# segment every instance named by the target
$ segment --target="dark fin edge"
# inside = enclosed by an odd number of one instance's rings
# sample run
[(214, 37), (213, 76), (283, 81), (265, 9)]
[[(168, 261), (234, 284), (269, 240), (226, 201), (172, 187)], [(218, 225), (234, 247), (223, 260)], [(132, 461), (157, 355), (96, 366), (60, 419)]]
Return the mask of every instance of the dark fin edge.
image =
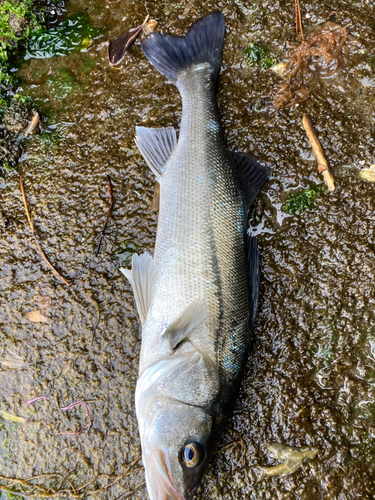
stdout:
[(250, 208), (255, 198), (270, 174), (270, 168), (267, 166), (262, 166), (257, 158), (248, 154), (240, 153), (231, 153), (231, 157), (233, 162), (235, 173), (238, 183), (238, 187), (243, 197), (245, 209), (245, 225), (247, 221)]
[(250, 324), (252, 329), (254, 326), (258, 305), (259, 287), (260, 280), (259, 259), (259, 251), (257, 246), (257, 242), (255, 238), (248, 234), (247, 235), (246, 246), (246, 250), (248, 266), (249, 289), (250, 311)]

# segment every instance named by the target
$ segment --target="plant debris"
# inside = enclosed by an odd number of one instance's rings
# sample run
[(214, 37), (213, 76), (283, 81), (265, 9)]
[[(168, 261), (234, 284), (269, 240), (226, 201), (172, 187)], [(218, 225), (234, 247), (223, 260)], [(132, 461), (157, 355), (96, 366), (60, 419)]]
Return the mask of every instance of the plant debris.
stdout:
[(38, 112), (35, 112), (29, 124), (24, 133), (25, 137), (32, 133), (35, 130), (39, 123), (40, 119), (40, 117)]
[(274, 103), (277, 109), (293, 106), (298, 103), (306, 101), (313, 90), (316, 82), (320, 78), (326, 78), (331, 76), (338, 70), (340, 66), (347, 63), (351, 49), (355, 46), (360, 45), (358, 41), (347, 36), (346, 28), (332, 22), (327, 22), (324, 26), (319, 28), (309, 36), (298, 46), (294, 45), (286, 54), (285, 59), (285, 73), (283, 77), (283, 83), (278, 85), (274, 97)]
[(142, 24), (135, 28), (131, 29), (126, 33), (118, 37), (110, 42), (108, 48), (108, 57), (110, 65), (116, 65), (120, 63), (123, 59), (126, 52), (133, 43), (147, 23), (149, 17), (148, 14)]
[[(141, 458), (140, 454), (130, 463), (124, 471), (117, 475), (112, 475), (105, 473), (100, 473), (91, 480), (78, 487), (73, 484), (72, 480), (68, 478), (75, 472), (77, 465), (71, 470), (64, 474), (56, 473), (50, 473), (42, 474), (23, 479), (8, 477), (0, 474), (0, 490), (26, 498), (61, 498), (66, 495), (68, 498), (81, 499), (89, 495), (96, 495), (108, 489), (133, 472), (139, 471), (140, 467), (134, 468)], [(146, 483), (143, 482), (131, 491), (123, 493), (120, 498), (129, 498)], [(90, 488), (94, 483), (98, 482), (100, 478), (106, 478), (110, 481), (106, 485), (95, 488)], [(63, 487), (66, 482), (67, 486)]]
[(32, 310), (34, 311), (30, 311), (25, 314), (25, 318), (32, 322), (37, 323), (39, 323), (48, 322), (48, 318), (42, 314), (39, 310)]
[(4, 411), (0, 411), (0, 415), (6, 420), (12, 421), (18, 423), (25, 423), (26, 421), (26, 419), (17, 416), (6, 412)]
[(367, 180), (365, 181), (375, 182), (375, 164), (366, 169), (362, 169), (359, 174), (362, 179)]
[(314, 459), (319, 450), (316, 448), (311, 448), (307, 447), (303, 448), (298, 448), (286, 446), (277, 443), (267, 444), (271, 457), (277, 460), (283, 460), (282, 464), (270, 467), (256, 467), (260, 477), (272, 476), (283, 477), (291, 474), (297, 471), (301, 466), (303, 462)]
[(4, 359), (0, 361), (1, 364), (6, 368), (19, 370), (27, 368), (29, 365), (29, 363), (25, 362), (23, 358), (20, 356), (14, 351), (10, 349), (9, 348)]
[(158, 212), (160, 203), (160, 185), (158, 181), (155, 181), (154, 192), (152, 201), (151, 206), (151, 211), (156, 212)]
[(303, 123), (305, 130), (307, 136), (311, 145), (313, 152), (318, 163), (318, 171), (322, 173), (326, 184), (330, 191), (334, 191), (335, 189), (333, 173), (330, 167), (313, 125), (310, 119), (307, 114), (303, 114)]
[(146, 24), (143, 29), (144, 33), (144, 35), (148, 36), (153, 33), (156, 29), (158, 25), (158, 22), (154, 19), (150, 19)]

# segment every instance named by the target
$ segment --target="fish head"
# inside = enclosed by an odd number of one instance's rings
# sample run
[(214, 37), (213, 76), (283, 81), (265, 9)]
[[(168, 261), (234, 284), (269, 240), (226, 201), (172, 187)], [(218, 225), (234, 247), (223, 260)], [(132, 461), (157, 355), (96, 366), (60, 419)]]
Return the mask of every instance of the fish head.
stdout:
[[(151, 500), (192, 500), (198, 486), (202, 478), (207, 460), (212, 452), (215, 419), (208, 401), (216, 396), (217, 387), (216, 372), (212, 381), (207, 377), (211, 367), (202, 370), (202, 361), (199, 356), (193, 354), (166, 361), (163, 366), (155, 367), (148, 373), (144, 373), (137, 383), (136, 398), (136, 406), (142, 449), (142, 458), (145, 470), (147, 488)], [(177, 373), (174, 368), (179, 365), (180, 369)], [(200, 378), (200, 388), (196, 383)], [(202, 385), (205, 396), (202, 393)]]

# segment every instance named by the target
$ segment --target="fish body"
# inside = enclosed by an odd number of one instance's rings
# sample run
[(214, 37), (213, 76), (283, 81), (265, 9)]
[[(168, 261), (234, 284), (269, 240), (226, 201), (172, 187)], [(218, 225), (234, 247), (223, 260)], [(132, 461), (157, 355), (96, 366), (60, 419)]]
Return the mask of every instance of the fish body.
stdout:
[(160, 207), (154, 259), (148, 253), (133, 257), (132, 270), (123, 270), (132, 285), (142, 324), (142, 344), (136, 394), (136, 406), (148, 492), (152, 500), (191, 500), (204, 473), (204, 467), (229, 416), (238, 392), (251, 339), (251, 331), (256, 309), (259, 283), (258, 254), (255, 241), (247, 236), (246, 221), (249, 208), (256, 194), (268, 176), (268, 169), (259, 166), (253, 158), (242, 155), (233, 156), (227, 150), (223, 140), (216, 98), (216, 86), (225, 31), (223, 14), (215, 12), (196, 22), (184, 38), (155, 33), (143, 42), (142, 49), (154, 66), (176, 84), (181, 94), (183, 111), (178, 142), (173, 128), (159, 129), (137, 128), (136, 143), (160, 183)]

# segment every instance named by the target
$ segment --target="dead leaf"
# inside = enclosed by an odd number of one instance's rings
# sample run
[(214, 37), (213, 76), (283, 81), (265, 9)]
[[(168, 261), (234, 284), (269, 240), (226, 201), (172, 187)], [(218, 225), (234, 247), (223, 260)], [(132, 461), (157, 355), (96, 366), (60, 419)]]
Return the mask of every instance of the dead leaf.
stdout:
[(7, 420), (19, 423), (25, 423), (26, 421), (26, 419), (17, 416), (6, 412), (4, 411), (0, 411), (0, 415), (6, 420)]
[(25, 314), (25, 318), (32, 322), (47, 322), (48, 320), (48, 318), (42, 314), (39, 310), (33, 310), (35, 311), (31, 311)]
[(135, 28), (131, 29), (126, 33), (118, 37), (110, 42), (108, 48), (108, 57), (110, 65), (116, 65), (120, 63), (123, 59), (127, 50), (134, 42), (137, 37), (141, 32), (148, 20), (149, 16), (147, 16), (142, 24)]
[(144, 27), (144, 33), (147, 37), (148, 36), (154, 32), (156, 30), (158, 23), (155, 19), (150, 19), (152, 20), (148, 21)]
[(39, 123), (40, 118), (38, 112), (35, 112), (29, 124), (24, 133), (25, 137), (27, 136), (34, 131)]
[(375, 182), (375, 164), (373, 165), (372, 165), (367, 169), (362, 169), (359, 174), (362, 179), (372, 182)]
[(0, 363), (4, 366), (11, 369), (22, 369), (26, 368), (30, 365), (24, 361), (22, 357), (18, 355), (14, 350), (8, 349), (8, 351), (4, 359), (0, 359)]

